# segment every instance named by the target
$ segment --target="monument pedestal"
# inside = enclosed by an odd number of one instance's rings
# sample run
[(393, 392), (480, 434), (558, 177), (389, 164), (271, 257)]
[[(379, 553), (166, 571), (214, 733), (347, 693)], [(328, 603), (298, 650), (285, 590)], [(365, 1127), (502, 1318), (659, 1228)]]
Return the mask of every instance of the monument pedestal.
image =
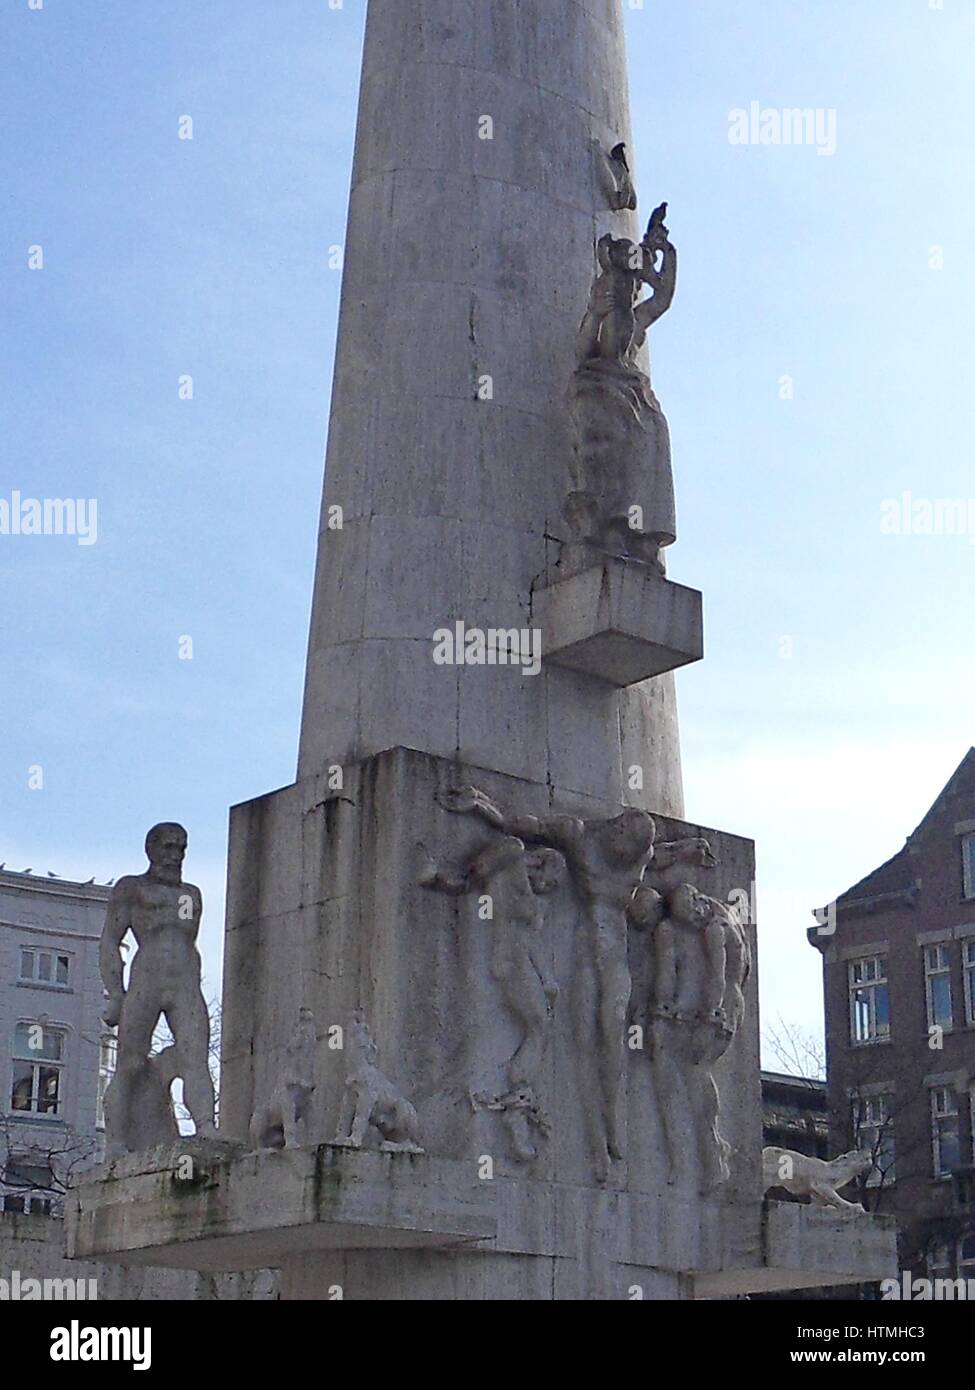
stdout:
[[(313, 1010), (319, 1031), (316, 1095), (307, 1137), (316, 1144), (336, 1137), (349, 1065), (343, 1046), (354, 1015), (361, 1008), (377, 1046), (379, 1067), (418, 1111), (422, 1146), (430, 1155), (474, 1164), (487, 1155), (497, 1176), (519, 1176), (596, 1186), (596, 1120), (603, 1089), (594, 1062), (597, 1003), (594, 929), (570, 874), (539, 902), (538, 925), (511, 927), (503, 886), (489, 878), (464, 893), (434, 891), (423, 882), (430, 860), (449, 878), (499, 846), (503, 835), (478, 817), (444, 809), (453, 789), (472, 784), (515, 817), (571, 816), (602, 823), (620, 815), (622, 806), (467, 765), (398, 747), (343, 769), (340, 791), (322, 774), (231, 810), (222, 1043), (221, 1136), (246, 1143), (251, 1114), (267, 1102), (281, 1071), (299, 1007)], [(612, 1181), (635, 1190), (656, 1190), (665, 1161), (665, 1138), (649, 1055), (650, 1007), (655, 972), (654, 933), (634, 927), (623, 934), (624, 964), (632, 981), (627, 1023), (637, 1030), (619, 1061), (624, 1072), (621, 1105), (628, 1152)], [(530, 930), (533, 963), (559, 989), (536, 1079), (537, 1103), (552, 1132), (531, 1129), (538, 1156), (528, 1165), (518, 1157), (505, 1110), (493, 1102), (509, 1089), (509, 1065), (527, 1029), (509, 1003), (498, 948), (514, 949)], [(754, 1195), (760, 1186), (761, 1120), (756, 971), (746, 985), (746, 1011), (734, 1042), (714, 1070), (722, 1101), (721, 1123), (739, 1182)], [(735, 894), (750, 904), (754, 872), (753, 844), (739, 837), (658, 816), (657, 844), (707, 837), (717, 864), (707, 869), (676, 865), (668, 874), (674, 883), (689, 875), (717, 900)], [(689, 1191), (703, 1182), (696, 1146), (689, 1140), (679, 1180)]]
[[(749, 1293), (846, 1284), (889, 1275), (894, 1263), (894, 1226), (883, 1218), (851, 1220), (801, 1204), (693, 1202), (668, 1193), (601, 1191), (542, 1181), (479, 1178), (470, 1164), (418, 1155), (355, 1152), (329, 1145), (307, 1150), (231, 1156), (221, 1147), (189, 1142), (117, 1161), (75, 1193), (67, 1229), (72, 1257), (213, 1272), (279, 1268), (281, 1298), (307, 1300), (601, 1300), (727, 1298)], [(175, 1176), (189, 1156), (195, 1162), (197, 1182), (179, 1182)]]
[[(551, 788), (398, 747), (344, 769), (340, 790), (322, 775), (232, 810), (226, 951), (220, 1146), (192, 1140), (115, 1161), (73, 1194), (69, 1249), (78, 1258), (214, 1270), (278, 1267), (288, 1298), (422, 1299), (579, 1299), (682, 1298), (882, 1277), (894, 1268), (893, 1234), (868, 1219), (858, 1222), (858, 1259), (849, 1260), (848, 1222), (799, 1206), (763, 1220), (757, 994), (754, 970), (745, 984), (745, 1009), (732, 1043), (712, 1068), (719, 1098), (717, 1124), (728, 1150), (730, 1178), (707, 1193), (706, 1134), (652, 1060), (655, 933), (633, 924), (626, 943), (631, 990), (621, 1068), (624, 1157), (602, 1172), (597, 1160), (604, 1095), (597, 1066), (592, 924), (568, 875), (544, 899), (531, 949), (538, 969), (558, 987), (526, 1114), (511, 1097), (512, 1060), (527, 1035), (498, 955), (510, 906), (495, 879), (468, 893), (442, 891), (456, 866), (477, 864), (513, 842), (477, 817), (447, 810), (455, 788), (473, 783), (498, 805), (542, 819), (556, 811), (605, 825), (622, 808), (563, 793), (554, 807)], [(361, 1010), (375, 1043), (374, 1062), (395, 1091), (415, 1108), (422, 1153), (384, 1152), (373, 1128), (361, 1150), (333, 1143), (341, 1127), (356, 1017)], [(279, 1086), (299, 1008), (312, 1009), (317, 1025), (316, 1085), (303, 1149), (248, 1153), (249, 1121)], [(706, 838), (717, 862), (693, 875), (718, 900), (751, 891), (754, 846), (739, 837), (659, 818), (656, 843)], [(668, 1124), (681, 1149), (679, 1168), (668, 1183)], [(802, 1265), (806, 1233), (815, 1231), (814, 1275)], [(654, 877), (663, 891), (689, 871), (679, 865)], [(536, 1157), (524, 1157), (526, 1134)]]

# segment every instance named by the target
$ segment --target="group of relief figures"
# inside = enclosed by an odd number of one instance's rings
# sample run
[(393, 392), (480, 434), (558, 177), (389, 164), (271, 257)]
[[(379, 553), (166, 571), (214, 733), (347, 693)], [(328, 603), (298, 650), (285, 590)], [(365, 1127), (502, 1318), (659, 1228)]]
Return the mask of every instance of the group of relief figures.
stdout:
[[(542, 1097), (543, 1063), (552, 1038), (560, 991), (549, 962), (545, 902), (567, 876), (580, 911), (573, 951), (572, 1031), (579, 1065), (593, 1070), (586, 1092), (599, 1098), (587, 1111), (595, 1175), (604, 1182), (625, 1155), (626, 1078), (630, 1056), (649, 1056), (663, 1135), (668, 1183), (689, 1167), (688, 1143), (695, 1147), (702, 1190), (711, 1191), (729, 1178), (729, 1147), (718, 1129), (719, 1098), (713, 1068), (733, 1042), (744, 1013), (744, 988), (751, 966), (747, 932), (735, 909), (682, 880), (685, 867), (715, 865), (709, 843), (701, 837), (659, 844), (652, 816), (632, 808), (611, 819), (585, 820), (570, 816), (507, 816), (482, 790), (467, 787), (446, 792), (440, 802), (450, 812), (479, 816), (497, 833), (460, 865), (438, 865), (425, 853), (419, 881), (426, 888), (456, 895), (477, 892), (491, 902), (492, 970), (505, 1006), (522, 1036), (506, 1067), (506, 1090), (501, 1095), (474, 1097), (476, 1102), (502, 1113), (516, 1159), (532, 1163), (552, 1128)], [(652, 963), (650, 997), (637, 1006), (645, 1023), (632, 1033), (629, 931), (645, 932)]]
[[(734, 910), (680, 879), (685, 865), (714, 865), (709, 843), (700, 838), (657, 844), (655, 822), (648, 813), (632, 808), (609, 820), (506, 815), (485, 793), (470, 786), (445, 792), (440, 802), (449, 812), (477, 816), (493, 829), (490, 838), (460, 864), (436, 864), (424, 849), (419, 881), (424, 888), (455, 895), (477, 892), (491, 901), (491, 969), (504, 1004), (521, 1037), (505, 1068), (504, 1091), (471, 1099), (502, 1114), (515, 1160), (533, 1163), (552, 1128), (543, 1101), (543, 1073), (561, 991), (550, 964), (545, 903), (568, 877), (581, 913), (573, 952), (572, 1027), (580, 1062), (594, 1070), (588, 1090), (599, 1102), (587, 1110), (596, 1175), (604, 1182), (625, 1153), (625, 1109), (628, 1057), (649, 1054), (665, 1144), (668, 1181), (688, 1166), (688, 1141), (697, 1148), (702, 1187), (709, 1191), (728, 1178), (728, 1146), (719, 1131), (714, 1065), (728, 1049), (741, 1023), (750, 959), (746, 931)], [(199, 889), (181, 879), (187, 832), (167, 823), (147, 835), (148, 871), (118, 881), (110, 901), (100, 949), (107, 1024), (119, 1027), (117, 1069), (105, 1098), (109, 1158), (179, 1139), (170, 1093), (173, 1079), (182, 1077), (184, 1102), (200, 1137), (216, 1137), (213, 1083), (209, 1066), (209, 1022), (196, 943), (203, 906)], [(382, 1071), (365, 1016), (357, 1009), (344, 1038), (346, 1078), (335, 1143), (421, 1153), (420, 1122), (413, 1105)], [(250, 1139), (254, 1148), (299, 1147), (308, 1140), (316, 1086), (317, 1032), (312, 1011), (303, 1008), (274, 1085), (251, 1119)], [(631, 993), (627, 938), (631, 930), (647, 933), (653, 962), (651, 995), (643, 1004), (647, 1047), (631, 1048)], [(130, 930), (138, 943), (127, 990), (123, 987), (122, 941)], [(153, 1055), (153, 1037), (163, 1014), (174, 1037)]]

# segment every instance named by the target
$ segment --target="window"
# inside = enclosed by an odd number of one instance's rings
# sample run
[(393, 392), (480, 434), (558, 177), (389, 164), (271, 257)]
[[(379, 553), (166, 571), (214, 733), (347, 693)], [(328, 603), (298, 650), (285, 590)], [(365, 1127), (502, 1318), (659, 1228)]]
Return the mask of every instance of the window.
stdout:
[(941, 1244), (934, 1247), (928, 1255), (926, 1261), (929, 1279), (952, 1278), (952, 1263), (951, 1250), (948, 1245)]
[(104, 1105), (107, 1088), (115, 1073), (117, 1058), (117, 1038), (113, 1035), (106, 1035), (101, 1039), (99, 1058), (99, 1076), (96, 1103), (96, 1127), (105, 1128), (105, 1114)]
[(963, 892), (966, 899), (975, 899), (975, 833), (963, 837), (961, 842), (963, 866)]
[(42, 984), (54, 988), (65, 988), (69, 985), (70, 954), (31, 948), (20, 948), (20, 981)]
[(975, 1280), (975, 1235), (968, 1235), (960, 1240), (958, 1246), (958, 1276), (970, 1280)]
[(949, 1176), (953, 1170), (961, 1165), (960, 1129), (957, 1097), (953, 1087), (937, 1086), (931, 1092), (933, 1163), (935, 1176)]
[(882, 1183), (888, 1184), (894, 1182), (894, 1152), (893, 1099), (890, 1093), (883, 1093), (858, 1097), (853, 1101), (853, 1131), (857, 1148), (862, 1152), (871, 1153), (875, 1165), (867, 1177), (867, 1186), (878, 1186)]
[(62, 1079), (65, 1032), (38, 1023), (20, 1022), (15, 1027), (13, 1058), (13, 1077), (11, 1109), (16, 1112), (27, 1112), (55, 1117), (59, 1114), (62, 1098)]
[(868, 1042), (888, 1038), (890, 1033), (889, 998), (887, 976), (887, 959), (885, 955), (870, 957), (849, 962), (849, 977), (851, 1020), (851, 1037), (854, 1042)]
[(940, 944), (926, 948), (924, 953), (928, 1023), (930, 1027), (939, 1027), (949, 1030), (953, 1025), (953, 1015), (950, 964), (950, 953), (948, 944)]
[(60, 1206), (59, 1199), (52, 1190), (54, 1179), (50, 1163), (38, 1163), (30, 1158), (19, 1159), (11, 1155), (2, 1174), (4, 1190), (0, 1199), (2, 1210), (24, 1214), (51, 1215), (58, 1213)]
[(965, 992), (967, 1021), (969, 1025), (975, 1025), (975, 939), (964, 942), (963, 948), (963, 965), (965, 981)]

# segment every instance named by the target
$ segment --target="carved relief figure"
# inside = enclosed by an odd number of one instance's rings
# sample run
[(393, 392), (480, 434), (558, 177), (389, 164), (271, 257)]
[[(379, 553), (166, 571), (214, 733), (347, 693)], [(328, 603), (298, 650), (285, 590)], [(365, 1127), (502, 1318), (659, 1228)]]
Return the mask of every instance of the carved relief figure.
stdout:
[(854, 1150), (829, 1161), (822, 1160), (775, 1146), (763, 1148), (763, 1191), (780, 1186), (793, 1195), (809, 1197), (813, 1204), (853, 1216), (866, 1214), (862, 1204), (848, 1201), (839, 1195), (839, 1189), (870, 1170), (874, 1164), (870, 1152)]
[[(636, 363), (650, 326), (670, 309), (677, 287), (677, 255), (664, 222), (666, 203), (653, 212), (642, 242), (605, 235), (597, 245), (597, 272), (577, 340), (578, 365), (569, 390), (574, 442), (572, 469), (573, 485), (565, 510), (574, 538), (566, 558), (570, 567), (595, 559), (589, 552), (635, 557), (662, 575), (665, 571), (662, 550), (677, 538), (669, 430), (646, 373)], [(641, 299), (645, 286), (652, 290), (651, 298)]]
[[(106, 1095), (107, 1152), (112, 1156), (169, 1141), (177, 1134), (168, 1087), (177, 1075), (183, 1079), (184, 1101), (200, 1137), (214, 1137), (214, 1089), (208, 1063), (210, 1024), (201, 986), (201, 961), (196, 945), (202, 913), (201, 890), (182, 881), (182, 866), (187, 846), (187, 832), (178, 824), (166, 823), (151, 828), (144, 842), (150, 868), (142, 875), (123, 877), (112, 890), (100, 944), (100, 972), (108, 997), (103, 1017), (108, 1027), (119, 1025), (117, 1070)], [(154, 1060), (149, 1057), (154, 1029), (163, 1013), (175, 1041)], [(122, 941), (130, 929), (138, 946), (131, 968), (128, 990), (123, 987)]]
[(424, 1152), (419, 1143), (419, 1122), (416, 1110), (377, 1066), (378, 1050), (369, 1030), (362, 1010), (357, 1010), (346, 1036), (349, 1064), (339, 1129), (334, 1144), (362, 1149), (371, 1127), (377, 1131), (381, 1140), (380, 1149), (390, 1152)]
[(254, 1149), (289, 1149), (301, 1147), (307, 1142), (307, 1123), (310, 1116), (313, 1094), (316, 1088), (315, 1075), (317, 1040), (314, 1013), (306, 1007), (299, 1010), (298, 1024), (287, 1049), (285, 1064), (268, 1104), (255, 1111), (250, 1124), (250, 1141)]
[(610, 199), (610, 207), (617, 211), (635, 211), (637, 207), (637, 196), (632, 179), (624, 143), (618, 143), (610, 152), (608, 159), (609, 171), (614, 186)]
[[(576, 359), (582, 366), (597, 358), (621, 365), (631, 364), (645, 341), (649, 328), (671, 307), (676, 290), (677, 254), (663, 220), (668, 205), (662, 204), (653, 214), (642, 242), (637, 244), (628, 238), (615, 238), (610, 234), (604, 235), (597, 244), (598, 272), (591, 290), (589, 303), (579, 331)], [(640, 300), (644, 286), (652, 288), (652, 298)]]
[(685, 1163), (687, 1129), (699, 1157), (703, 1191), (711, 1191), (728, 1179), (730, 1148), (718, 1129), (719, 1095), (713, 1072), (715, 1063), (726, 1053), (736, 1035), (744, 1013), (744, 986), (752, 967), (747, 935), (735, 909), (684, 883), (663, 897), (655, 893), (653, 904), (630, 913), (633, 925), (651, 925), (655, 967), (650, 1016), (651, 1057), (668, 1157), (668, 1182), (674, 1182)]
[(462, 873), (443, 872), (426, 854), (419, 881), (424, 886), (457, 895), (477, 889), (490, 894), (493, 908), (492, 973), (499, 984), (505, 1004), (524, 1031), (522, 1041), (506, 1067), (509, 1091), (503, 1097), (475, 1098), (483, 1107), (502, 1111), (512, 1139), (515, 1156), (525, 1162), (538, 1157), (531, 1130), (545, 1138), (550, 1127), (538, 1099), (539, 1073), (551, 1030), (554, 1008), (559, 989), (545, 958), (542, 932), (544, 916), (541, 900), (557, 890), (564, 874), (564, 860), (556, 851), (544, 848), (528, 852), (519, 838), (504, 836), (475, 854)]
[(486, 794), (470, 786), (445, 793), (441, 803), (450, 811), (477, 814), (503, 832), (530, 843), (543, 843), (563, 853), (576, 891), (584, 908), (585, 950), (577, 965), (578, 1036), (582, 1039), (594, 1038), (599, 1104), (589, 1107), (597, 1175), (606, 1179), (612, 1161), (623, 1158), (624, 1146), (620, 1113), (625, 1069), (625, 1033), (631, 990), (627, 950), (628, 907), (652, 860), (663, 866), (682, 860), (712, 862), (707, 841), (697, 839), (656, 846), (656, 825), (649, 813), (629, 808), (613, 819), (587, 821), (569, 816), (506, 816)]

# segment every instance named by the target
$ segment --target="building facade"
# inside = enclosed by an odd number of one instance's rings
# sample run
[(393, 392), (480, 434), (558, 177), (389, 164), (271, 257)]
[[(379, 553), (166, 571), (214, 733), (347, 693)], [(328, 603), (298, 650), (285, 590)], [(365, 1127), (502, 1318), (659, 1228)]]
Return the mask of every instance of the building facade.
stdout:
[(0, 1206), (5, 1212), (40, 1215), (60, 1213), (61, 1196), (73, 1172), (98, 1160), (102, 1147), (102, 1101), (114, 1064), (114, 1038), (102, 1022), (103, 992), (98, 960), (99, 941), (110, 888), (3, 870), (0, 874), (0, 1036), (3, 1040), (0, 1073)]
[(875, 1165), (862, 1184), (866, 1207), (898, 1216), (901, 1266), (921, 1276), (975, 1279), (975, 820), (975, 753), (971, 750), (900, 852), (840, 896), (831, 910), (820, 911), (808, 938), (823, 956), (831, 1152), (860, 1148), (871, 1151)]
[(763, 1115), (763, 1145), (781, 1147), (810, 1156), (824, 1159), (828, 1158), (829, 1134), (827, 1083), (817, 1078), (772, 1072), (763, 1070), (761, 1076)]

